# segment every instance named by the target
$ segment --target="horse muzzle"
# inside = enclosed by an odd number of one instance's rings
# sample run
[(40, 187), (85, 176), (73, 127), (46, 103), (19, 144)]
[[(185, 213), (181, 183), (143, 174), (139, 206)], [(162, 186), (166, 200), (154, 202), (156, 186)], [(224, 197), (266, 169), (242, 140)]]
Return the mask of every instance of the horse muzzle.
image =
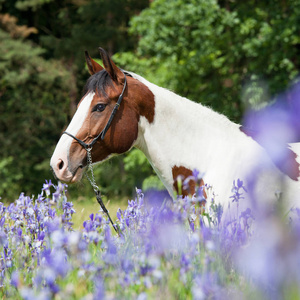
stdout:
[(83, 164), (79, 164), (74, 168), (70, 168), (69, 163), (67, 158), (56, 157), (53, 155), (50, 162), (50, 166), (52, 170), (55, 177), (59, 180), (66, 183), (74, 183), (80, 181), (82, 177), (84, 172), (84, 168)]

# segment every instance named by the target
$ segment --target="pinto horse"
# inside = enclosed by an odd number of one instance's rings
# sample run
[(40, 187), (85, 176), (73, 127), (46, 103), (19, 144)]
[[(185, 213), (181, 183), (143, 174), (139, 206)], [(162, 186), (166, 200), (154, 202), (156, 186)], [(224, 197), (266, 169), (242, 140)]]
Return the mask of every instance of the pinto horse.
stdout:
[[(84, 146), (93, 143), (91, 154), (93, 163), (102, 162), (115, 155), (127, 152), (134, 147), (138, 148), (145, 154), (153, 168), (171, 195), (178, 189), (177, 180), (179, 174), (183, 179), (190, 178), (195, 168), (203, 175), (201, 184), (211, 185), (214, 191), (215, 200), (223, 204), (229, 201), (234, 180), (240, 179), (244, 181), (246, 185), (254, 184), (259, 196), (267, 199), (275, 199), (275, 192), (283, 182), (288, 182), (292, 188), (293, 193), (290, 197), (293, 202), (299, 194), (299, 157), (297, 153), (300, 147), (293, 146), (290, 150), (293, 154), (292, 158), (293, 174), (289, 174), (288, 170), (283, 174), (272, 161), (264, 148), (240, 129), (240, 125), (234, 123), (224, 116), (200, 104), (195, 103), (164, 88), (156, 86), (142, 77), (131, 72), (123, 71), (115, 65), (109, 56), (103, 49), (99, 48), (103, 62), (104, 68), (95, 62), (86, 51), (86, 62), (91, 76), (87, 81), (85, 94), (78, 105), (77, 110), (66, 131), (61, 137), (51, 159), (51, 166), (57, 178), (63, 182), (72, 183), (80, 181), (87, 165), (87, 152)], [(182, 191), (183, 195), (195, 192), (195, 183), (191, 179), (187, 190)], [(104, 128), (111, 120), (111, 124), (105, 130), (103, 135)], [(114, 116), (110, 121), (112, 113), (115, 109)], [(255, 183), (253, 183), (253, 174), (255, 174)]]

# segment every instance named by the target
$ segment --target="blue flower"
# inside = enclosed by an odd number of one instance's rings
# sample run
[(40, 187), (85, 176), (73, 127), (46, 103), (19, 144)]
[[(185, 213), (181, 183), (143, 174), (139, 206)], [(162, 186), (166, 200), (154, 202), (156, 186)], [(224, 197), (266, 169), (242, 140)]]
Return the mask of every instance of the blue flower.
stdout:
[(245, 198), (241, 195), (243, 195), (243, 192), (247, 192), (246, 188), (243, 185), (243, 181), (239, 179), (237, 180), (237, 184), (235, 184), (235, 180), (234, 179), (233, 184), (232, 191), (233, 195), (229, 197), (232, 198), (232, 202), (240, 202), (238, 201)]
[(11, 281), (10, 283), (16, 288), (18, 288), (20, 284), (20, 276), (18, 271), (13, 271), (11, 277)]
[(3, 216), (0, 220), (0, 227), (3, 227), (5, 223), (5, 217)]
[(100, 299), (105, 299), (105, 288), (103, 280), (101, 274), (97, 273), (94, 277), (93, 279), (94, 285), (93, 299), (97, 299), (102, 300)]
[(46, 180), (46, 184), (45, 182), (43, 185), (42, 191), (45, 191), (46, 195), (49, 196), (51, 194), (50, 189), (53, 185), (54, 186), (51, 181), (50, 179), (49, 182)]

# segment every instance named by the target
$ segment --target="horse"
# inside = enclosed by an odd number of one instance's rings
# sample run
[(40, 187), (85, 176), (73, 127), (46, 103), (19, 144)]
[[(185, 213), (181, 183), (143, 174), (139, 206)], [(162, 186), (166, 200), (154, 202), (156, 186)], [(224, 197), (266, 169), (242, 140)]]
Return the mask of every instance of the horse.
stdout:
[[(69, 125), (57, 144), (51, 159), (50, 164), (57, 179), (67, 183), (74, 183), (80, 181), (87, 166), (88, 156), (88, 148), (93, 163), (100, 163), (112, 157), (130, 151), (134, 146), (143, 152), (171, 196), (176, 192), (184, 196), (195, 193), (196, 183), (192, 179), (193, 172), (196, 168), (202, 175), (200, 183), (203, 187), (211, 187), (214, 192), (214, 200), (223, 205), (229, 201), (232, 191), (233, 183), (238, 179), (243, 181), (246, 187), (255, 184), (255, 190), (259, 197), (265, 197), (263, 201), (276, 200), (276, 190), (284, 184), (284, 190), (293, 191), (288, 197), (291, 204), (299, 194), (299, 157), (300, 149), (299, 144), (288, 146), (292, 154), (293, 175), (289, 174), (289, 170), (282, 171), (274, 163), (264, 148), (243, 130), (240, 125), (231, 121), (225, 116), (214, 111), (210, 108), (180, 96), (171, 91), (151, 83), (144, 78), (132, 72), (125, 71), (117, 67), (104, 49), (98, 48), (103, 62), (103, 67), (91, 58), (89, 54), (85, 52), (86, 62), (90, 75), (85, 87), (85, 92)], [(188, 181), (187, 188), (180, 190), (178, 184), (178, 177)], [(255, 183), (253, 183), (253, 174), (255, 174)], [(287, 189), (285, 183), (289, 184)]]

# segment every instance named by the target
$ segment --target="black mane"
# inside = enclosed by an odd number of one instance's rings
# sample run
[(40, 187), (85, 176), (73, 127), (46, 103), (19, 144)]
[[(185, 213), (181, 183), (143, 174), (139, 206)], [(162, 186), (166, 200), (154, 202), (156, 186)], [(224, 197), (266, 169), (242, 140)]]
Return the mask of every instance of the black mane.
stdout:
[(113, 82), (111, 78), (106, 70), (103, 70), (91, 76), (87, 81), (85, 86), (83, 90), (83, 95), (84, 95), (90, 92), (94, 92), (101, 96), (107, 97), (106, 90), (107, 87), (109, 86), (113, 87)]

